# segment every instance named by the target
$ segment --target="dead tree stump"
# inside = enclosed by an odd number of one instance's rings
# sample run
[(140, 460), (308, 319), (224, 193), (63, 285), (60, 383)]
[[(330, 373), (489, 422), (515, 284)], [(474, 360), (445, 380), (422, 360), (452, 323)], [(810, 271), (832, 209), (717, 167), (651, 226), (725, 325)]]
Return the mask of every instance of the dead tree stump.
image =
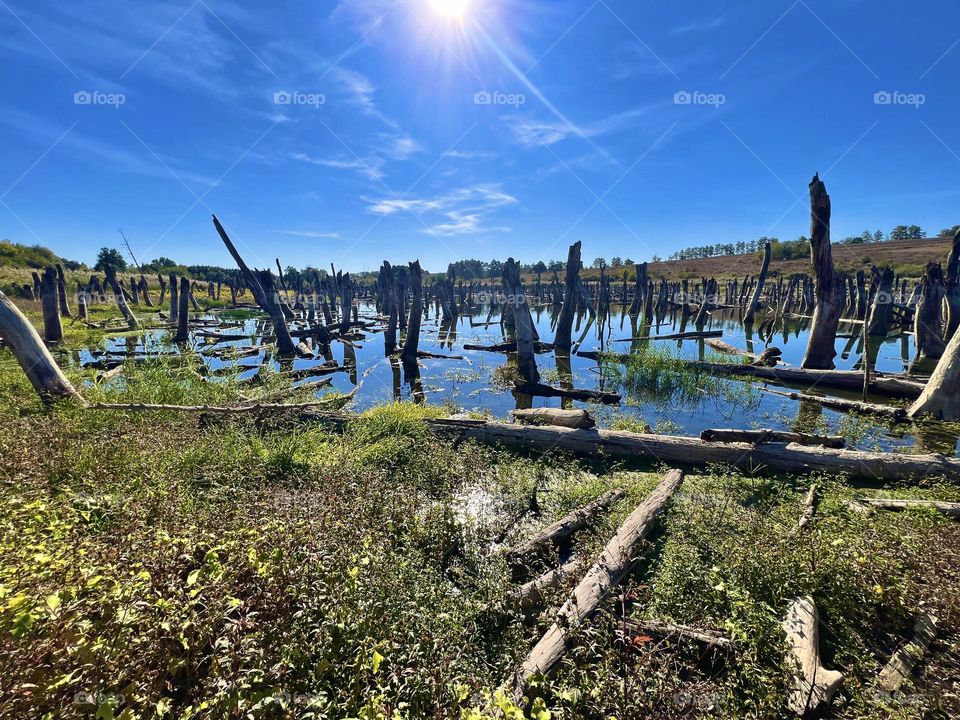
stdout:
[(839, 283), (833, 264), (830, 233), (831, 209), (831, 200), (819, 175), (815, 175), (809, 186), (810, 197), (811, 225), (810, 235), (811, 257), (815, 275), (815, 295), (816, 301), (807, 349), (801, 365), (803, 369), (834, 369), (835, 345), (837, 329), (842, 309), (839, 290)]

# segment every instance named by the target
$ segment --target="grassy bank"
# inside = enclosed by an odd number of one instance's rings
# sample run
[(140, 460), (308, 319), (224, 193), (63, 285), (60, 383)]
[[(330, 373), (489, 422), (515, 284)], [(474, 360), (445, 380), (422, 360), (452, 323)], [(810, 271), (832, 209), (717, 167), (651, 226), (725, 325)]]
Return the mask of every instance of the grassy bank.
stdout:
[[(0, 350), (0, 488), (5, 516), (0, 524), (0, 717), (240, 718), (245, 717), (385, 718), (523, 717), (497, 690), (551, 622), (549, 613), (526, 625), (517, 610), (503, 550), (610, 488), (625, 487), (629, 496), (577, 542), (580, 554), (594, 558), (616, 527), (656, 483), (663, 468), (572, 460), (559, 452), (529, 457), (470, 443), (456, 447), (431, 435), (420, 419), (441, 411), (399, 403), (358, 416), (343, 433), (289, 419), (89, 411), (66, 407), (43, 411), (8, 350)], [(838, 478), (753, 478), (714, 467), (689, 474), (643, 560), (588, 627), (581, 630), (556, 675), (535, 685), (538, 698), (526, 714), (535, 718), (781, 717), (787, 671), (779, 622), (790, 598), (811, 593), (821, 610), (824, 663), (847, 674), (834, 708), (838, 717), (956, 717), (959, 533), (956, 524), (926, 513), (860, 515), (844, 503), (854, 495), (878, 492), (850, 488)], [(219, 404), (237, 399), (238, 387), (208, 382), (167, 364), (128, 365), (121, 377), (102, 386), (77, 370), (72, 376), (89, 400)], [(930, 657), (901, 698), (883, 698), (870, 687), (877, 671), (906, 637), (921, 608), (938, 615), (941, 631)], [(738, 643), (736, 653), (716, 657), (694, 644), (621, 633), (623, 613), (724, 630)], [(794, 533), (805, 490), (813, 479), (824, 487), (818, 519), (807, 533)], [(957, 489), (933, 485), (915, 490), (888, 489), (879, 494), (960, 499)], [(97, 342), (96, 331), (86, 331), (66, 343)], [(658, 383), (669, 374), (669, 358), (659, 358)]]

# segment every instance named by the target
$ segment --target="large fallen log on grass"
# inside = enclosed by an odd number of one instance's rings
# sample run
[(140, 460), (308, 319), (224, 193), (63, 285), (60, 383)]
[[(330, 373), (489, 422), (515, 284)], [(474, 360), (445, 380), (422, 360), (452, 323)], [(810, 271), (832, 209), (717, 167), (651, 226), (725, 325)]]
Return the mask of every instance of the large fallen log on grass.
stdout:
[(432, 419), (425, 422), (438, 432), (461, 439), (508, 446), (542, 452), (561, 451), (580, 456), (600, 456), (632, 460), (646, 459), (650, 461), (701, 467), (707, 464), (731, 465), (747, 472), (776, 471), (804, 474), (816, 471), (847, 474), (851, 477), (876, 481), (905, 482), (942, 477), (955, 482), (960, 481), (960, 459), (933, 454), (915, 454), (857, 451), (774, 443), (753, 445), (744, 443), (710, 443), (691, 437), (644, 434), (613, 430), (576, 430), (560, 427), (536, 427), (479, 421)]
[(584, 409), (532, 408), (530, 409), (520, 409), (512, 410), (510, 414), (522, 424), (533, 425), (560, 426), (575, 429), (587, 429), (595, 427), (596, 423), (593, 417)]
[(555, 621), (514, 673), (513, 680), (513, 698), (518, 703), (525, 694), (531, 677), (539, 673), (548, 674), (554, 669), (566, 650), (572, 633), (589, 618), (613, 588), (623, 580), (636, 558), (641, 546), (653, 529), (657, 518), (682, 482), (683, 472), (674, 469), (669, 471), (649, 496), (631, 513), (605, 548), (598, 559), (575, 588), (567, 601), (559, 610)]

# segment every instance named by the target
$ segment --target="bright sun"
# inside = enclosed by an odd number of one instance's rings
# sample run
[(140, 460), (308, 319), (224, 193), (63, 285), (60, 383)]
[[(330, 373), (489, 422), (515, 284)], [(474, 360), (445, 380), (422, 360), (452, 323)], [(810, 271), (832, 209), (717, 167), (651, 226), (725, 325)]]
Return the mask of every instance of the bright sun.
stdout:
[(431, 6), (435, 12), (445, 17), (452, 19), (462, 20), (466, 14), (470, 6), (471, 0), (428, 0)]

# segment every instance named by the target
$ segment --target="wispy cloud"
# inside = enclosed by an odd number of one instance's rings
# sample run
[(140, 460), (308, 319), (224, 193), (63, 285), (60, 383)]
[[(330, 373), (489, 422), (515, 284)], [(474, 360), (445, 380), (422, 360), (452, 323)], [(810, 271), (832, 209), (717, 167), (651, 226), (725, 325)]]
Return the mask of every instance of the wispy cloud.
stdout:
[(333, 158), (317, 157), (301, 152), (289, 153), (290, 159), (309, 164), (327, 168), (353, 171), (370, 180), (379, 181), (385, 177), (383, 170), (383, 159), (376, 157), (366, 159), (337, 157)]
[(718, 29), (726, 24), (730, 16), (730, 12), (725, 12), (717, 16), (706, 18), (683, 25), (674, 28), (670, 31), (672, 35), (681, 35), (700, 32), (707, 32)]
[(660, 102), (614, 114), (599, 120), (573, 127), (568, 124), (551, 120), (547, 121), (510, 115), (500, 118), (506, 123), (516, 142), (525, 147), (532, 148), (544, 145), (550, 146), (572, 137), (598, 137), (633, 128), (642, 120), (653, 118), (656, 110), (668, 107), (670, 103), (665, 100)]
[(327, 232), (303, 230), (286, 230), (279, 229), (273, 231), (280, 234), (299, 237), (319, 239), (341, 239), (342, 237), (339, 233), (333, 232)]
[(496, 153), (487, 152), (473, 151), (449, 150), (444, 153), (444, 157), (469, 160), (470, 159), (488, 159), (496, 157)]
[(497, 185), (481, 184), (460, 189), (450, 193), (431, 198), (386, 198), (369, 200), (368, 211), (377, 215), (390, 216), (406, 213), (418, 215), (426, 226), (424, 231), (430, 234), (448, 236), (510, 231), (509, 227), (498, 225), (486, 225), (485, 222), (492, 213), (501, 208), (517, 204), (518, 199), (501, 191)]

